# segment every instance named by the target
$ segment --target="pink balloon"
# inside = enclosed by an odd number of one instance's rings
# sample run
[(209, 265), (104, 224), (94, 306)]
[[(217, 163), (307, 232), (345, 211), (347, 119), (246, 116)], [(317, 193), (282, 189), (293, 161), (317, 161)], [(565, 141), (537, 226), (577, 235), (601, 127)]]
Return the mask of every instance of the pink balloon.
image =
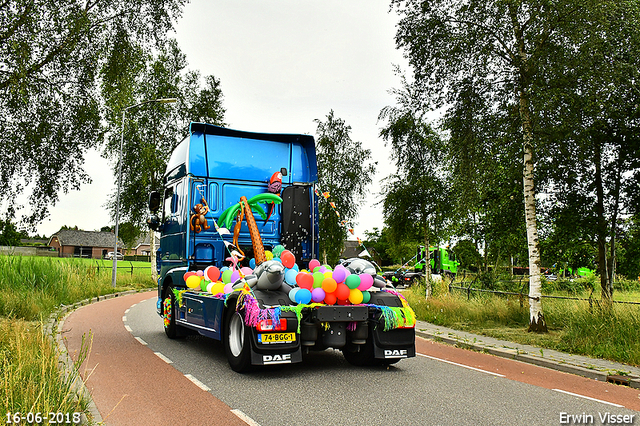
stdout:
[(372, 276), (368, 274), (360, 274), (359, 276), (361, 281), (357, 289), (361, 291), (365, 291), (369, 289), (373, 284), (374, 280)]
[(313, 271), (315, 267), (321, 266), (320, 262), (316, 259), (312, 259), (309, 263), (309, 270), (312, 271)]
[(247, 267), (242, 267), (240, 270), (245, 276), (250, 275), (254, 272), (253, 271), (251, 268)]
[(232, 292), (233, 290), (233, 284), (231, 283), (229, 283), (224, 286), (224, 290), (223, 290), (225, 294), (228, 294)]

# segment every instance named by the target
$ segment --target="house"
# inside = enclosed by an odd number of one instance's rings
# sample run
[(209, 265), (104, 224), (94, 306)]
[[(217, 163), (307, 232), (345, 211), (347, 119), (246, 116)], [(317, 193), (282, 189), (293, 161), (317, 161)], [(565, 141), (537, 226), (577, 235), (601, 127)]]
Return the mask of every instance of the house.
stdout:
[[(149, 233), (145, 232), (140, 236), (133, 247), (126, 250), (126, 255), (138, 255), (149, 256), (151, 251)], [(155, 237), (156, 250), (160, 246), (160, 242), (159, 238)]]
[[(61, 229), (49, 238), (48, 246), (54, 248), (58, 253), (58, 257), (74, 257), (103, 258), (110, 252), (114, 252), (115, 237), (112, 232), (85, 231), (74, 229)], [(122, 252), (124, 246), (123, 242), (119, 238), (118, 245), (118, 251)]]

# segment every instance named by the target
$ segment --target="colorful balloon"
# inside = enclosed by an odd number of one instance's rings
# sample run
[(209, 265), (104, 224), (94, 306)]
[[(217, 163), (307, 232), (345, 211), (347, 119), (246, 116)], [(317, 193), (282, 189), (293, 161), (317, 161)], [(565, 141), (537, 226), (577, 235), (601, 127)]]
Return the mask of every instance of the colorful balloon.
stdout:
[(186, 280), (186, 284), (188, 288), (193, 289), (197, 288), (199, 287), (202, 280), (202, 278), (194, 274), (194, 275), (189, 276)]
[(325, 294), (324, 303), (326, 303), (328, 305), (332, 305), (336, 304), (337, 300), (337, 299), (334, 293), (327, 293)]
[(325, 278), (323, 274), (320, 272), (314, 272), (313, 275), (313, 279), (314, 281), (313, 286), (317, 288), (318, 287), (322, 286), (322, 283)]
[(196, 272), (192, 271), (188, 271), (190, 272), (186, 272), (183, 276), (183, 280), (184, 279), (186, 283), (186, 281), (190, 276), (194, 276), (197, 275)]
[(222, 273), (222, 280), (225, 284), (231, 282), (231, 277), (233, 272), (231, 269), (227, 269), (223, 272)]
[(339, 283), (344, 281), (346, 277), (346, 269), (340, 265), (336, 267), (332, 273), (332, 277), (335, 281)]
[(219, 269), (215, 266), (211, 265), (206, 268), (204, 272), (205, 272), (205, 276), (208, 280), (212, 282), (216, 282), (219, 280), (221, 273)]
[(339, 283), (341, 284), (337, 284), (337, 287), (335, 291), (335, 294), (338, 300), (347, 300), (349, 297), (351, 289), (345, 284), (343, 283)]
[(272, 251), (274, 258), (281, 258), (281, 255), (282, 253), (285, 249), (285, 247), (281, 245), (278, 245), (274, 247)]
[(356, 288), (357, 289), (353, 289), (350, 291), (349, 300), (352, 304), (361, 304), (363, 301), (363, 295), (361, 291)]
[(368, 291), (362, 291), (363, 299), (362, 303), (364, 303), (366, 304), (370, 302), (371, 298), (371, 293)]
[(360, 276), (355, 274), (351, 274), (353, 275), (350, 275), (346, 278), (345, 283), (348, 287), (350, 289), (357, 289), (361, 282)]
[(374, 280), (372, 276), (368, 274), (361, 274), (359, 275), (360, 279), (360, 283), (357, 289), (361, 290), (359, 291), (363, 291), (367, 290), (372, 287)]
[(287, 283), (292, 286), (296, 285), (297, 281), (297, 276), (299, 273), (294, 269), (289, 269), (285, 271), (284, 278)]
[(223, 282), (216, 282), (211, 288), (210, 290), (211, 294), (218, 295), (216, 294), (224, 293), (224, 289), (225, 285)]
[(233, 290), (233, 284), (229, 283), (227, 284), (225, 284), (223, 290), (225, 294), (228, 294), (232, 292)]
[(309, 263), (308, 267), (310, 269), (308, 270), (314, 271), (315, 268), (320, 266), (321, 265), (320, 263), (317, 259), (312, 259)]
[(321, 288), (314, 288), (311, 293), (311, 300), (316, 303), (319, 303), (323, 301), (326, 295), (325, 291)]
[(265, 250), (265, 256), (266, 260), (272, 260), (274, 257), (273, 253), (271, 251), (267, 250)]
[(337, 285), (336, 281), (332, 278), (325, 278), (322, 282), (322, 289), (327, 293), (332, 293), (336, 291), (338, 283)]
[(289, 293), (289, 297), (292, 302), (297, 303), (295, 297), (296, 293), (301, 289), (299, 288), (293, 288)]
[(307, 273), (298, 273), (296, 276), (296, 282), (299, 288), (305, 288), (310, 290), (313, 288), (314, 280), (313, 276), (311, 274)]
[(235, 270), (236, 271), (233, 271), (230, 277), (230, 282), (234, 283), (240, 278), (240, 274), (239, 271)]
[(295, 295), (295, 301), (300, 304), (308, 304), (311, 300), (312, 295), (310, 290), (302, 288), (298, 289), (298, 290)]
[(295, 264), (295, 256), (289, 250), (285, 250), (280, 254), (280, 258), (284, 266), (288, 268), (292, 268)]

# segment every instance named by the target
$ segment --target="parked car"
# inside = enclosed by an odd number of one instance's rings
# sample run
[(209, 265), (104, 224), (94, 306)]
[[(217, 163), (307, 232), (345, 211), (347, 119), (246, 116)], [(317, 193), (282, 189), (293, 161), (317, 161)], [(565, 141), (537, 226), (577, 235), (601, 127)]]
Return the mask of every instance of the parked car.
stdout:
[[(112, 260), (114, 255), (114, 252), (108, 252), (106, 256), (105, 257), (106, 260)], [(119, 260), (123, 260), (123, 256), (122, 253), (118, 252), (117, 251), (116, 258)]]

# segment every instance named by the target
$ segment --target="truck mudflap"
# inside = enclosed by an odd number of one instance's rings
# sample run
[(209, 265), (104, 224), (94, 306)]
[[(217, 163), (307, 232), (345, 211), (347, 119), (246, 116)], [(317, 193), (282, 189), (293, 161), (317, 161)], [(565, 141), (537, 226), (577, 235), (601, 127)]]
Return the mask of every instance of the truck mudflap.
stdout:
[(302, 351), (299, 345), (296, 350), (292, 352), (280, 352), (260, 353), (256, 352), (256, 350), (252, 348), (251, 353), (251, 365), (266, 365), (289, 364), (302, 362)]
[(373, 329), (371, 335), (373, 339), (374, 357), (377, 359), (387, 359), (387, 360), (408, 358), (416, 356), (415, 345), (415, 328), (401, 328), (385, 331), (379, 326)]

